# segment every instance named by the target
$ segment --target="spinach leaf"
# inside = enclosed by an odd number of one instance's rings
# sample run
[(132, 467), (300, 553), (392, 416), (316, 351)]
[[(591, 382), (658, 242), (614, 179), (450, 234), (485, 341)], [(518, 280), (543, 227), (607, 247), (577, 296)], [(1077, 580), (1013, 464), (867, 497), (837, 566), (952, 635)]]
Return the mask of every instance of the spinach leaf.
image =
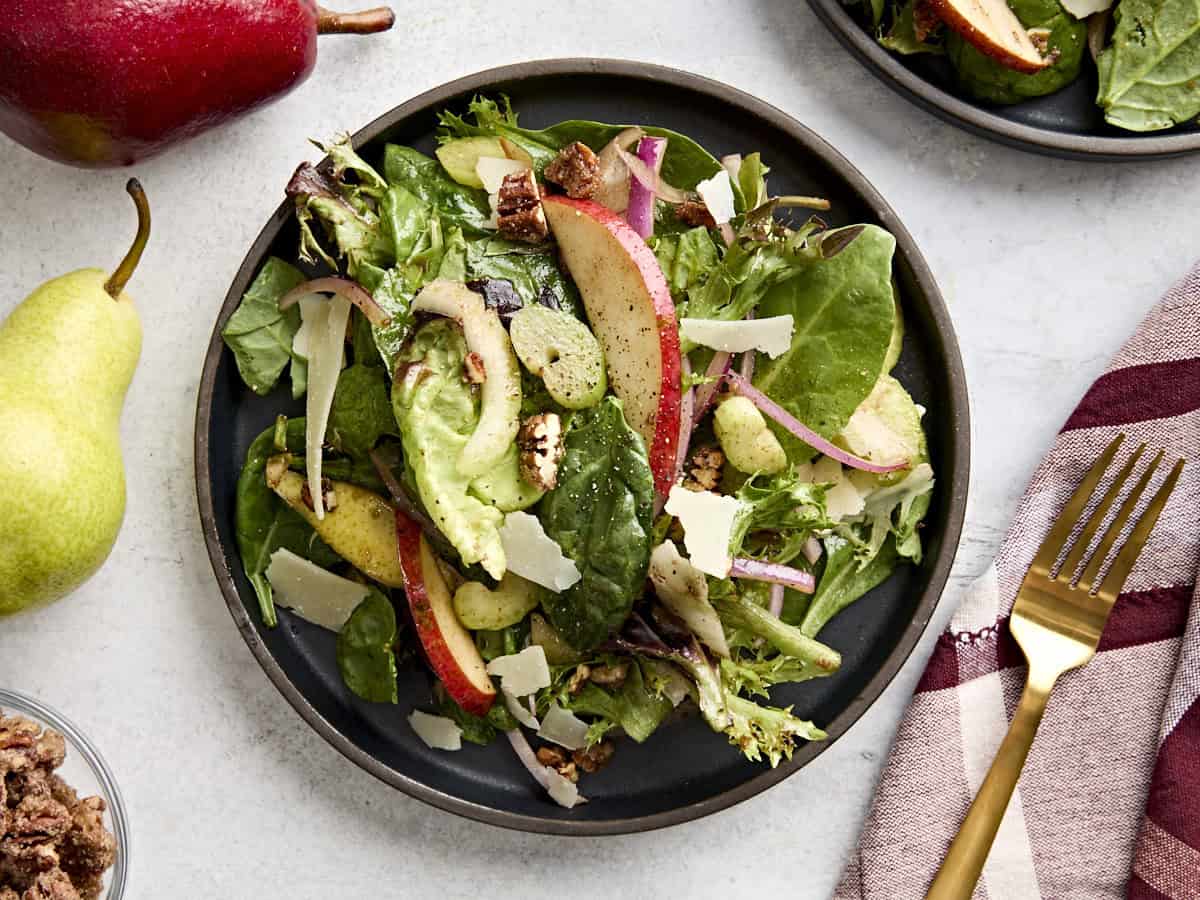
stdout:
[(535, 305), (547, 293), (552, 294), (561, 309), (579, 318), (582, 314), (582, 306), (577, 289), (558, 265), (556, 255), (552, 249), (513, 242), (494, 237), (489, 239), (472, 241), (467, 244), (465, 266), (468, 279), (492, 279), (508, 281), (526, 305)]
[(587, 682), (577, 694), (567, 696), (565, 704), (573, 713), (599, 717), (603, 722), (593, 726), (589, 734), (597, 740), (603, 733), (618, 727), (638, 743), (645, 742), (674, 709), (670, 699), (657, 693), (647, 686), (639, 660), (629, 659), (627, 677), (620, 687), (610, 692), (592, 682)]
[(389, 394), (387, 376), (381, 368), (356, 363), (342, 371), (338, 379), (328, 422), (327, 439), (336, 449), (360, 460), (364, 458), (383, 435), (399, 436), (399, 429), (396, 423)]
[(884, 581), (896, 567), (899, 560), (894, 541), (889, 538), (876, 555), (864, 564), (860, 562), (854, 544), (832, 534), (824, 540), (827, 559), (824, 571), (800, 627), (803, 634), (813, 637), (839, 612)]
[(395, 185), (388, 189), (381, 202), (381, 214), (384, 231), (393, 244), (395, 258), (400, 261), (407, 261), (417, 247), (419, 241), (429, 227), (429, 209), (416, 195), (401, 185)]
[(351, 335), (351, 344), (354, 363), (359, 365), (378, 366), (382, 364), (382, 358), (377, 347), (371, 323), (359, 310), (355, 309), (352, 312)]
[(684, 303), (690, 291), (699, 287), (714, 269), (720, 265), (720, 252), (709, 230), (703, 227), (696, 227), (678, 234), (661, 236), (654, 242), (655, 253), (676, 303)]
[(446, 694), (439, 684), (435, 694), (439, 714), (451, 719), (461, 728), (463, 739), (475, 744), (486, 745), (496, 738), (499, 733), (519, 728), (519, 724), (502, 702), (494, 703), (486, 716), (478, 716), (465, 710)]
[(871, 16), (872, 25), (876, 28), (880, 26), (885, 8), (885, 0), (864, 0), (866, 6)]
[(1196, 118), (1200, 113), (1200, 5), (1182, 0), (1122, 0), (1114, 9), (1115, 25), (1111, 42), (1097, 60), (1100, 77), (1097, 102), (1105, 109), (1106, 120), (1112, 125), (1134, 131), (1150, 131), (1164, 129)]
[(485, 192), (460, 185), (451, 179), (438, 161), (408, 147), (390, 144), (385, 147), (384, 169), (387, 182), (394, 187), (403, 187), (438, 214), (446, 223), (459, 228), (468, 236), (490, 236), (493, 232), (486, 227), (492, 215)]
[[(530, 130), (519, 127), (516, 115), (506, 97), (502, 97), (500, 103), (483, 97), (477, 97), (468, 104), (468, 114), (475, 120), (473, 125), (462, 117), (447, 111), (440, 115), (443, 140), (472, 136), (486, 136), (506, 138), (527, 152), (533, 160), (534, 168), (539, 175), (561, 148), (578, 140), (598, 152), (628, 126), (607, 124), (583, 120), (568, 120), (541, 130)], [(712, 176), (721, 169), (719, 161), (693, 140), (677, 132), (651, 126), (641, 126), (646, 134), (669, 139), (661, 171), (662, 177), (671, 184), (685, 190), (692, 190), (701, 181)], [(733, 185), (738, 209), (744, 208), (737, 183)]]
[(879, 37), (879, 43), (885, 48), (903, 55), (912, 55), (924, 53), (940, 55), (945, 53), (945, 49), (937, 35), (929, 36), (923, 40), (918, 34), (915, 19), (915, 8), (917, 0), (906, 0), (901, 4), (895, 5), (892, 23), (887, 33)]
[[(235, 531), (244, 570), (257, 595), (264, 624), (271, 628), (277, 624), (272, 588), (265, 575), (272, 552), (283, 547), (325, 568), (338, 564), (340, 557), (319, 538), (310, 526), (271, 491), (266, 482), (265, 471), (267, 459), (278, 451), (275, 446), (275, 428), (271, 427), (260, 434), (250, 446), (236, 489)], [(305, 419), (297, 418), (288, 421), (286, 427), (287, 448), (294, 454), (303, 457)]]
[[(819, 434), (829, 438), (839, 432), (876, 383), (889, 346), (895, 313), (892, 283), (893, 236), (878, 226), (868, 225), (837, 255), (812, 263), (802, 273), (769, 288), (759, 306), (762, 316), (790, 314), (795, 318), (792, 345), (784, 355), (760, 362), (754, 385)], [(789, 455), (807, 458), (813, 455), (794, 436), (771, 423)], [(825, 242), (848, 229), (831, 232)]]
[(547, 533), (578, 566), (583, 579), (561, 594), (551, 594), (543, 604), (552, 625), (577, 649), (588, 649), (600, 643), (629, 616), (634, 600), (642, 593), (648, 568), (652, 522), (653, 482), (643, 441), (625, 422), (620, 401), (610, 396), (594, 407), (573, 414), (565, 440), (565, 453), (559, 468), (558, 487), (541, 501), (538, 514)]
[(397, 357), (410, 333), (413, 323), (411, 304), (417, 289), (407, 282), (403, 271), (397, 268), (382, 270), (375, 267), (365, 266), (360, 268), (357, 280), (372, 293), (374, 300), (391, 318), (386, 326), (372, 326), (372, 333), (379, 356), (389, 372), (394, 372)]
[(1071, 16), (1063, 9), (1058, 0), (1008, 0), (1010, 6), (1024, 27), (1049, 29), (1048, 48), (1059, 55), (1053, 64), (1036, 73), (1026, 74), (1005, 67), (977, 49), (954, 32), (948, 30), (946, 41), (947, 56), (962, 87), (974, 97), (996, 103), (1009, 104), (1055, 92), (1072, 82), (1078, 77), (1086, 43), (1087, 24)]
[(294, 306), (285, 311), (279, 311), (278, 303), (284, 294), (304, 281), (306, 277), (297, 268), (275, 257), (271, 257), (266, 261), (222, 331), (223, 340), (234, 353), (239, 372), (244, 382), (257, 394), (265, 395), (273, 390), (289, 361), (293, 362), (293, 381), (298, 384), (304, 383), (306, 370), (303, 360), (293, 358), (292, 342), (300, 326), (299, 306)]
[(394, 704), (398, 702), (397, 668), (393, 648), (397, 639), (397, 619), (391, 601), (376, 588), (372, 587), (368, 596), (356, 607), (338, 635), (337, 644), (337, 660), (342, 679), (349, 689), (363, 700), (380, 703), (388, 702)]

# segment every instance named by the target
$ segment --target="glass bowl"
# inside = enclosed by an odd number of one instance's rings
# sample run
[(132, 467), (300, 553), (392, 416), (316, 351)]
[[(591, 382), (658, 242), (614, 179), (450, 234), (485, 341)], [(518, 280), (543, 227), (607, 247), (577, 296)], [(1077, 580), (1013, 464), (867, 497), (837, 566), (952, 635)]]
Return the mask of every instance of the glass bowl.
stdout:
[(83, 797), (100, 795), (107, 803), (106, 823), (118, 842), (115, 864), (105, 875), (106, 900), (120, 900), (125, 896), (130, 852), (130, 835), (126, 807), (111, 770), (95, 747), (79, 728), (68, 719), (34, 698), (16, 691), (0, 688), (0, 709), (7, 714), (15, 713), (63, 734), (66, 744), (66, 760), (56, 772)]

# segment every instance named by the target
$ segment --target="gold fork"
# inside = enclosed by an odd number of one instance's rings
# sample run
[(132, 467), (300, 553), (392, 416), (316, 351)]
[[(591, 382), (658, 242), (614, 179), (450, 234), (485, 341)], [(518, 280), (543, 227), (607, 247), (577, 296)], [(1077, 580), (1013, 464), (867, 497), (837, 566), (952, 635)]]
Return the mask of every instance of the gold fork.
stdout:
[(1076, 583), (1072, 578), (1116, 501), (1120, 497), (1147, 445), (1142, 444), (1128, 460), (1101, 499), (1059, 568), (1055, 567), (1089, 501), (1115, 457), (1126, 435), (1121, 434), (1109, 445), (1085, 477), (1044, 540), (1019, 590), (1010, 620), (1010, 631), (1024, 653), (1029, 666), (1026, 684), (1009, 729), (927, 895), (927, 900), (966, 900), (972, 895), (1046, 708), (1050, 692), (1061, 675), (1092, 660), (1113, 605), (1161, 513), (1183, 469), (1183, 460), (1178, 460), (1137, 521), (1108, 571), (1098, 580), (1104, 562), (1132, 516), (1164, 455), (1160, 450), (1126, 498)]

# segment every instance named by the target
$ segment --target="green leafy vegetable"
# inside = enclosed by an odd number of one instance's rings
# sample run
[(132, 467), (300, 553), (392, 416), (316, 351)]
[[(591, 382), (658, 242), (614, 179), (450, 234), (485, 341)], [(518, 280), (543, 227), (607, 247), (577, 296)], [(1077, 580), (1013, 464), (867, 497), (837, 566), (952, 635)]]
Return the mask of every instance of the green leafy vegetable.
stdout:
[(393, 648), (397, 639), (397, 619), (391, 601), (373, 586), (370, 593), (355, 609), (339, 633), (337, 643), (337, 661), (343, 681), (356, 695), (368, 702), (398, 703), (397, 667)]
[(837, 651), (817, 641), (794, 626), (789, 625), (753, 601), (742, 595), (728, 593), (721, 597), (713, 597), (713, 602), (727, 627), (740, 628), (767, 642), (782, 653), (814, 666), (825, 675), (830, 675), (840, 667), (841, 657)]
[(625, 680), (620, 687), (611, 692), (589, 681), (576, 695), (566, 695), (564, 705), (576, 714), (600, 717), (600, 721), (589, 733), (590, 743), (594, 743), (607, 732), (618, 727), (634, 740), (641, 744), (661, 725), (673, 708), (671, 701), (648, 687), (639, 660), (631, 659), (627, 662), (628, 671)]
[(1200, 113), (1200, 5), (1192, 0), (1122, 0), (1114, 9), (1115, 26), (1110, 44), (1097, 59), (1100, 78), (1097, 102), (1105, 109), (1106, 121), (1115, 126), (1140, 132), (1164, 129), (1196, 118)]
[[(867, 224), (841, 252), (808, 266), (805, 271), (770, 288), (759, 305), (761, 316), (793, 315), (794, 331), (791, 348), (778, 358), (761, 361), (753, 384), (819, 434), (828, 438), (840, 431), (870, 392), (882, 370), (891, 337), (895, 312), (892, 285), (892, 257), (896, 240), (882, 228)], [(791, 459), (811, 457), (812, 453), (795, 437), (773, 422), (772, 426)], [(839, 235), (833, 231), (822, 243)]]
[(873, 557), (863, 565), (853, 544), (834, 534), (824, 539), (826, 558), (825, 570), (799, 629), (805, 634), (814, 638), (835, 615), (885, 580), (895, 568), (898, 558), (893, 540), (888, 540)]
[(730, 553), (734, 556), (751, 556), (786, 565), (800, 554), (803, 543), (814, 530), (831, 527), (825, 508), (825, 486), (799, 480), (792, 472), (768, 478), (758, 476), (747, 480), (737, 492), (741, 508), (731, 536)]
[(796, 744), (800, 740), (809, 741), (824, 740), (828, 735), (809, 721), (802, 720), (791, 714), (791, 708), (780, 708), (763, 706), (729, 692), (726, 699), (729, 723), (724, 730), (733, 745), (738, 747), (749, 760), (756, 761), (765, 756), (772, 766), (776, 766), (783, 758), (790, 758)]
[(975, 97), (995, 103), (1008, 104), (1052, 93), (1061, 89), (1078, 77), (1086, 43), (1087, 25), (1066, 12), (1057, 0), (1008, 0), (1010, 6), (1022, 24), (1028, 29), (1047, 29), (1050, 33), (1047, 43), (1050, 54), (1058, 54), (1053, 64), (1033, 74), (1021, 73), (1000, 64), (974, 47), (955, 32), (948, 33), (946, 39), (947, 58), (955, 70), (959, 82), (965, 90)]
[(498, 702), (493, 704), (486, 716), (477, 716), (463, 709), (447, 694), (439, 682), (435, 688), (435, 698), (439, 713), (455, 722), (461, 728), (463, 740), (482, 745), (490, 744), (500, 733), (518, 728), (519, 724), (503, 703)]
[(707, 278), (710, 272), (720, 264), (719, 250), (709, 230), (703, 227), (697, 227), (677, 234), (661, 236), (655, 241), (655, 253), (676, 302), (681, 303), (686, 299), (690, 291), (699, 287)]
[(535, 247), (498, 238), (470, 241), (466, 246), (465, 277), (459, 279), (495, 279), (509, 281), (525, 305), (533, 305), (551, 297), (563, 311), (581, 318), (582, 306), (577, 289), (559, 266), (555, 253), (550, 247)]
[(628, 617), (635, 599), (642, 594), (648, 568), (652, 522), (653, 484), (645, 448), (640, 436), (625, 423), (620, 401), (609, 395), (599, 405), (573, 414), (565, 440), (565, 453), (558, 472), (558, 488), (541, 501), (539, 516), (546, 532), (577, 565), (583, 578), (565, 592), (550, 596), (543, 605), (552, 624), (567, 641), (581, 650), (596, 646)]
[(293, 340), (301, 324), (298, 305), (280, 312), (278, 304), (283, 295), (304, 281), (306, 277), (297, 268), (275, 257), (270, 257), (266, 261), (222, 331), (222, 337), (233, 353), (242, 379), (256, 394), (265, 395), (272, 391), (290, 360), (293, 364), (292, 375), (294, 383), (303, 384), (306, 379), (306, 367), (303, 361), (295, 358), (292, 349)]
[(924, 40), (918, 37), (914, 16), (915, 4), (914, 0), (905, 0), (905, 2), (895, 5), (891, 26), (887, 33), (879, 37), (879, 43), (886, 48), (904, 55), (912, 55), (926, 53), (939, 55), (945, 53), (945, 49), (940, 39), (932, 39), (928, 37)]
[(485, 191), (462, 186), (451, 179), (439, 162), (409, 147), (389, 144), (385, 147), (384, 164), (385, 177), (390, 186), (404, 188), (437, 213), (444, 223), (461, 229), (467, 236), (491, 236), (494, 232), (487, 227), (492, 215)]
[[(265, 574), (272, 553), (282, 547), (327, 569), (341, 561), (339, 556), (319, 538), (314, 530), (295, 512), (282, 502), (266, 483), (265, 470), (267, 459), (278, 451), (275, 442), (275, 427), (265, 429), (251, 444), (237, 484), (235, 516), (235, 532), (244, 570), (257, 595), (264, 624), (273, 628), (277, 623), (272, 588)], [(298, 418), (286, 421), (287, 450), (303, 458), (305, 419)]]
[(739, 167), (737, 181), (745, 201), (745, 209), (750, 210), (758, 208), (769, 199), (766, 180), (766, 176), (770, 170), (762, 161), (760, 152), (754, 152), (746, 156)]
[(362, 460), (383, 435), (400, 436), (392, 409), (386, 373), (379, 367), (357, 363), (342, 371), (338, 379), (328, 423), (327, 439), (337, 450)]

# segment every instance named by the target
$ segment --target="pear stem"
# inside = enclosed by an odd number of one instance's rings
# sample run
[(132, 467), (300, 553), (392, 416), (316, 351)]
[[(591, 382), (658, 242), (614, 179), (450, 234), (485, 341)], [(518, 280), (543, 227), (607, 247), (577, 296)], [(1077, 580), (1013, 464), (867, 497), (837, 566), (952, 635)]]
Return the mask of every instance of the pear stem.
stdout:
[(318, 5), (317, 34), (371, 34), (388, 30), (393, 26), (395, 19), (393, 11), (387, 7), (380, 7), (352, 13), (337, 13)]
[(114, 300), (118, 299), (124, 288), (132, 276), (141, 258), (150, 234), (151, 221), (149, 204), (143, 188), (137, 178), (130, 178), (126, 185), (126, 190), (133, 199), (138, 214), (138, 226), (136, 235), (130, 248), (116, 269), (104, 285), (104, 289)]

